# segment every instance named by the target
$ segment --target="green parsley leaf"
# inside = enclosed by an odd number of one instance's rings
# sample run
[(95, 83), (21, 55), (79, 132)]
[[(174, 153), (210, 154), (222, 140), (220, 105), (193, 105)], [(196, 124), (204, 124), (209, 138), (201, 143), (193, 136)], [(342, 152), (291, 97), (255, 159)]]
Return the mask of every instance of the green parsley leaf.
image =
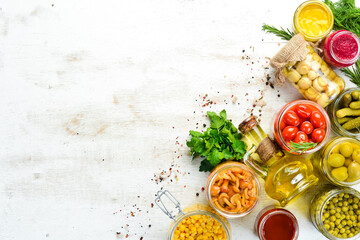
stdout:
[(246, 144), (240, 140), (242, 136), (240, 133), (230, 120), (226, 119), (227, 115), (225, 110), (222, 110), (218, 116), (215, 112), (206, 112), (210, 120), (210, 127), (203, 133), (196, 131), (190, 131), (191, 140), (186, 142), (194, 159), (198, 156), (205, 157), (202, 161), (199, 170), (202, 171), (210, 171), (217, 165), (226, 160), (235, 160), (240, 161), (243, 157), (246, 151)]
[(207, 159), (203, 159), (201, 162), (199, 169), (200, 172), (209, 172), (213, 170), (214, 168), (214, 166), (210, 164), (208, 160)]

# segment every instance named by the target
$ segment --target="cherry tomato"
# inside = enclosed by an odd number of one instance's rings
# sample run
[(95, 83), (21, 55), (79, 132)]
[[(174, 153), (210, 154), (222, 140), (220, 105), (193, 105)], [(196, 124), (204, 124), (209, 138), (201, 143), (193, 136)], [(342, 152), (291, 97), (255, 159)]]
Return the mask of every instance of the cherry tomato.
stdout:
[(282, 120), (280, 124), (280, 127), (281, 131), (287, 126), (285, 122)]
[(282, 132), (282, 137), (286, 140), (284, 141), (289, 140), (293, 140), (295, 137), (298, 131), (298, 128), (296, 127), (291, 126), (287, 126), (287, 128), (286, 126)]
[(306, 105), (301, 104), (296, 107), (295, 111), (299, 117), (305, 118), (309, 118), (311, 116), (312, 112), (311, 108), (310, 107)]
[(325, 127), (326, 122), (325, 121), (325, 117), (320, 113), (321, 112), (315, 111), (311, 114), (310, 121), (314, 127), (319, 128)]
[(291, 111), (288, 111), (284, 114), (283, 119), (286, 124), (292, 126), (297, 126), (299, 124), (300, 120), (298, 116), (294, 111), (290, 110)]
[(318, 128), (314, 130), (313, 131), (311, 135), (311, 138), (314, 142), (318, 143), (322, 141), (325, 137), (325, 130), (322, 128)]
[(307, 142), (308, 141), (308, 137), (307, 134), (301, 131), (298, 131), (294, 140), (295, 143)]
[(303, 122), (300, 126), (300, 130), (306, 134), (311, 134), (314, 128), (312, 124), (308, 121)]

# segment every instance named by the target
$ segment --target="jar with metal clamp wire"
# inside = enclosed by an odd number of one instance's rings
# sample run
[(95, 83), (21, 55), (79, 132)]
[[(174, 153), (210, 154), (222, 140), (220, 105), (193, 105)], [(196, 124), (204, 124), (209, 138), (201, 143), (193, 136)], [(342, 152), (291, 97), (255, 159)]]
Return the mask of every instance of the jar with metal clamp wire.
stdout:
[[(188, 208), (184, 209), (181, 208), (180, 203), (168, 190), (158, 191), (155, 202), (158, 206), (167, 216), (173, 220), (173, 222), (170, 227), (167, 239), (170, 240), (180, 240), (184, 239), (188, 240), (203, 239), (208, 239), (231, 240), (231, 231), (230, 226), (226, 219), (216, 214), (210, 207), (203, 205), (194, 205)], [(174, 213), (168, 209), (163, 200), (170, 201), (175, 207), (177, 213)]]

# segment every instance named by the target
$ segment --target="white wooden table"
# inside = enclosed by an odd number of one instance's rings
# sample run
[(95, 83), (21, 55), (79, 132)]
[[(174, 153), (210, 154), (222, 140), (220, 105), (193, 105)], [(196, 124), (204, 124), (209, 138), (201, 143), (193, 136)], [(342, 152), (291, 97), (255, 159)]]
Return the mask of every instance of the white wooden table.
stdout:
[[(185, 207), (197, 203), (207, 203), (203, 190), (208, 174), (198, 172), (199, 161), (192, 162), (185, 144), (190, 129), (201, 130), (208, 121), (204, 116), (207, 110), (218, 111), (225, 109), (236, 125), (246, 117), (253, 108), (253, 101), (263, 96), (268, 105), (262, 108), (256, 106), (252, 113), (261, 116), (263, 128), (270, 134), (270, 121), (275, 111), (288, 102), (302, 97), (290, 85), (273, 89), (265, 84), (267, 74), (273, 77), (273, 70), (268, 68), (268, 57), (272, 57), (285, 41), (261, 31), (262, 22), (290, 28), (294, 10), (303, 1), (173, 0), (0, 0), (0, 175), (0, 239), (12, 240), (71, 239), (127, 239), (166, 239), (168, 228), (171, 222), (156, 206), (152, 207), (156, 192), (162, 188), (170, 190)], [(313, 226), (309, 218), (309, 203), (316, 188), (286, 208), (295, 214), (300, 224), (300, 239), (325, 239)], [(262, 208), (275, 202), (262, 192), (261, 201), (252, 214), (244, 218), (230, 221), (234, 239), (258, 239), (253, 231), (254, 218)], [(205, 95), (213, 104), (203, 107)], [(156, 182), (164, 169), (163, 180)], [(347, 81), (347, 86), (354, 86)]]

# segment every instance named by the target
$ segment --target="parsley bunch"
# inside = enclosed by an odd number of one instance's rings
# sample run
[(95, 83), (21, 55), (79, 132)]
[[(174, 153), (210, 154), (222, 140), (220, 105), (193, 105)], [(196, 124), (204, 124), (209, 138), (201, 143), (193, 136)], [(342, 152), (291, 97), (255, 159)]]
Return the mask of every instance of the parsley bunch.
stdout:
[(207, 114), (210, 120), (210, 127), (203, 133), (196, 131), (190, 130), (191, 140), (186, 142), (194, 159), (198, 156), (206, 158), (202, 160), (199, 171), (210, 171), (217, 165), (226, 160), (241, 160), (246, 152), (246, 144), (240, 140), (242, 135), (232, 123), (230, 120), (226, 119), (226, 111), (222, 110), (218, 116), (215, 112), (208, 111)]

